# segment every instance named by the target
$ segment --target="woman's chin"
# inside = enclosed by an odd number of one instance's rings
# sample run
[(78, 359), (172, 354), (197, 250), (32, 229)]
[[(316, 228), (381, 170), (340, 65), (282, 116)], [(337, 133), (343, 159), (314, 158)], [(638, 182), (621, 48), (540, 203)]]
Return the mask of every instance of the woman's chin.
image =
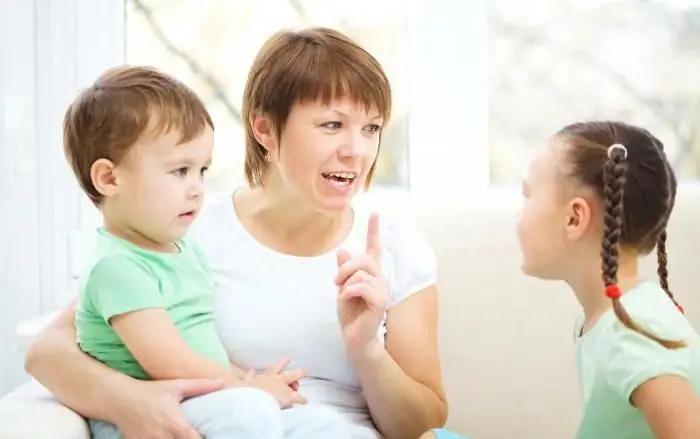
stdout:
[(350, 197), (344, 198), (335, 197), (331, 198), (324, 198), (319, 200), (318, 205), (319, 210), (331, 215), (340, 213), (344, 212), (352, 206), (352, 198)]
[(342, 212), (351, 207), (356, 192), (352, 190), (341, 192), (337, 192), (322, 190), (317, 192), (315, 198), (319, 209), (331, 213), (337, 213)]

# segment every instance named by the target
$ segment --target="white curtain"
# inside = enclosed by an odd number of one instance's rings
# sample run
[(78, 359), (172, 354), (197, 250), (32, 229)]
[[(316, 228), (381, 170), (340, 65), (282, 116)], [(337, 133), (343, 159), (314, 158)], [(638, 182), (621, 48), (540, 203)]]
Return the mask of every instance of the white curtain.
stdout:
[(81, 87), (91, 82), (100, 70), (123, 61), (123, 27), (124, 5), (118, 1), (70, 0), (0, 0), (0, 397), (26, 378), (22, 365), (22, 357), (15, 340), (16, 325), (20, 322), (63, 305), (70, 294), (69, 287), (72, 275), (71, 236), (84, 225), (90, 210), (64, 158), (61, 142), (61, 123), (65, 108)]

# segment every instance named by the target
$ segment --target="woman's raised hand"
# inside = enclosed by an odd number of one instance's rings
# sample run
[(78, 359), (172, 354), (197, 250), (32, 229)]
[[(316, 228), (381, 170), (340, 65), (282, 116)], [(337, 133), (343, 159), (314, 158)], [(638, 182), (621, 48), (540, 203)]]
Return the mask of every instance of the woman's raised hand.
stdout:
[(345, 250), (338, 251), (338, 272), (335, 282), (339, 287), (337, 310), (338, 317), (344, 339), (350, 348), (363, 348), (377, 339), (377, 333), (388, 304), (388, 287), (381, 271), (381, 251), (379, 235), (379, 220), (377, 214), (372, 214), (368, 222), (366, 252), (354, 256)]

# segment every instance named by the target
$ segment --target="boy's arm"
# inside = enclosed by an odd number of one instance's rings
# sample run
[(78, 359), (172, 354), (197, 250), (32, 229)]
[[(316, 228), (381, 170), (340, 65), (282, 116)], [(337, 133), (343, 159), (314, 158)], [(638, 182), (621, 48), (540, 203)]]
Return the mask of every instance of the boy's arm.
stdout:
[(157, 380), (184, 378), (204, 378), (224, 381), (228, 387), (242, 382), (232, 370), (196, 352), (188, 346), (168, 315), (158, 279), (153, 276), (149, 269), (139, 261), (126, 256), (115, 256), (99, 261), (88, 276), (85, 286), (85, 293), (94, 311), (107, 321), (134, 358), (151, 378)]
[(122, 340), (130, 352), (145, 371), (154, 379), (160, 380), (182, 378), (204, 378), (224, 381), (228, 387), (241, 384), (242, 370), (234, 366), (227, 368), (208, 358), (195, 352), (183, 339), (164, 308), (151, 308), (130, 312), (112, 317), (111, 322), (112, 327)]

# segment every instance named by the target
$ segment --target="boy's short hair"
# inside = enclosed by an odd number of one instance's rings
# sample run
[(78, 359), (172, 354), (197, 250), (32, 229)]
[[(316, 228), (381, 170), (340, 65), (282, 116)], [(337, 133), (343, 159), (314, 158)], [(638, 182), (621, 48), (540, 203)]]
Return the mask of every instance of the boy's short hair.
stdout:
[(107, 159), (117, 164), (135, 143), (144, 136), (158, 137), (176, 129), (181, 134), (180, 142), (187, 142), (201, 134), (208, 124), (213, 130), (213, 123), (205, 106), (196, 93), (179, 81), (151, 67), (139, 66), (120, 66), (106, 71), (89, 87), (81, 92), (68, 108), (64, 116), (63, 131), (64, 152), (82, 188), (93, 203), (99, 206), (103, 198), (93, 185), (90, 174), (93, 163), (99, 159)]
[[(297, 31), (281, 31), (269, 38), (260, 50), (250, 70), (243, 96), (242, 116), (245, 126), (246, 140), (245, 163), (245, 176), (249, 184), (254, 187), (262, 184), (262, 178), (269, 164), (265, 159), (266, 151), (256, 140), (251, 127), (252, 116), (261, 115), (270, 119), (278, 137), (281, 133), (293, 106), (300, 102), (319, 102), (327, 104), (336, 99), (349, 98), (369, 109), (375, 107), (387, 123), (390, 117), (392, 100), (389, 82), (379, 62), (363, 48), (342, 33), (332, 29), (318, 27)], [(367, 180), (369, 185), (374, 169), (373, 165)]]

